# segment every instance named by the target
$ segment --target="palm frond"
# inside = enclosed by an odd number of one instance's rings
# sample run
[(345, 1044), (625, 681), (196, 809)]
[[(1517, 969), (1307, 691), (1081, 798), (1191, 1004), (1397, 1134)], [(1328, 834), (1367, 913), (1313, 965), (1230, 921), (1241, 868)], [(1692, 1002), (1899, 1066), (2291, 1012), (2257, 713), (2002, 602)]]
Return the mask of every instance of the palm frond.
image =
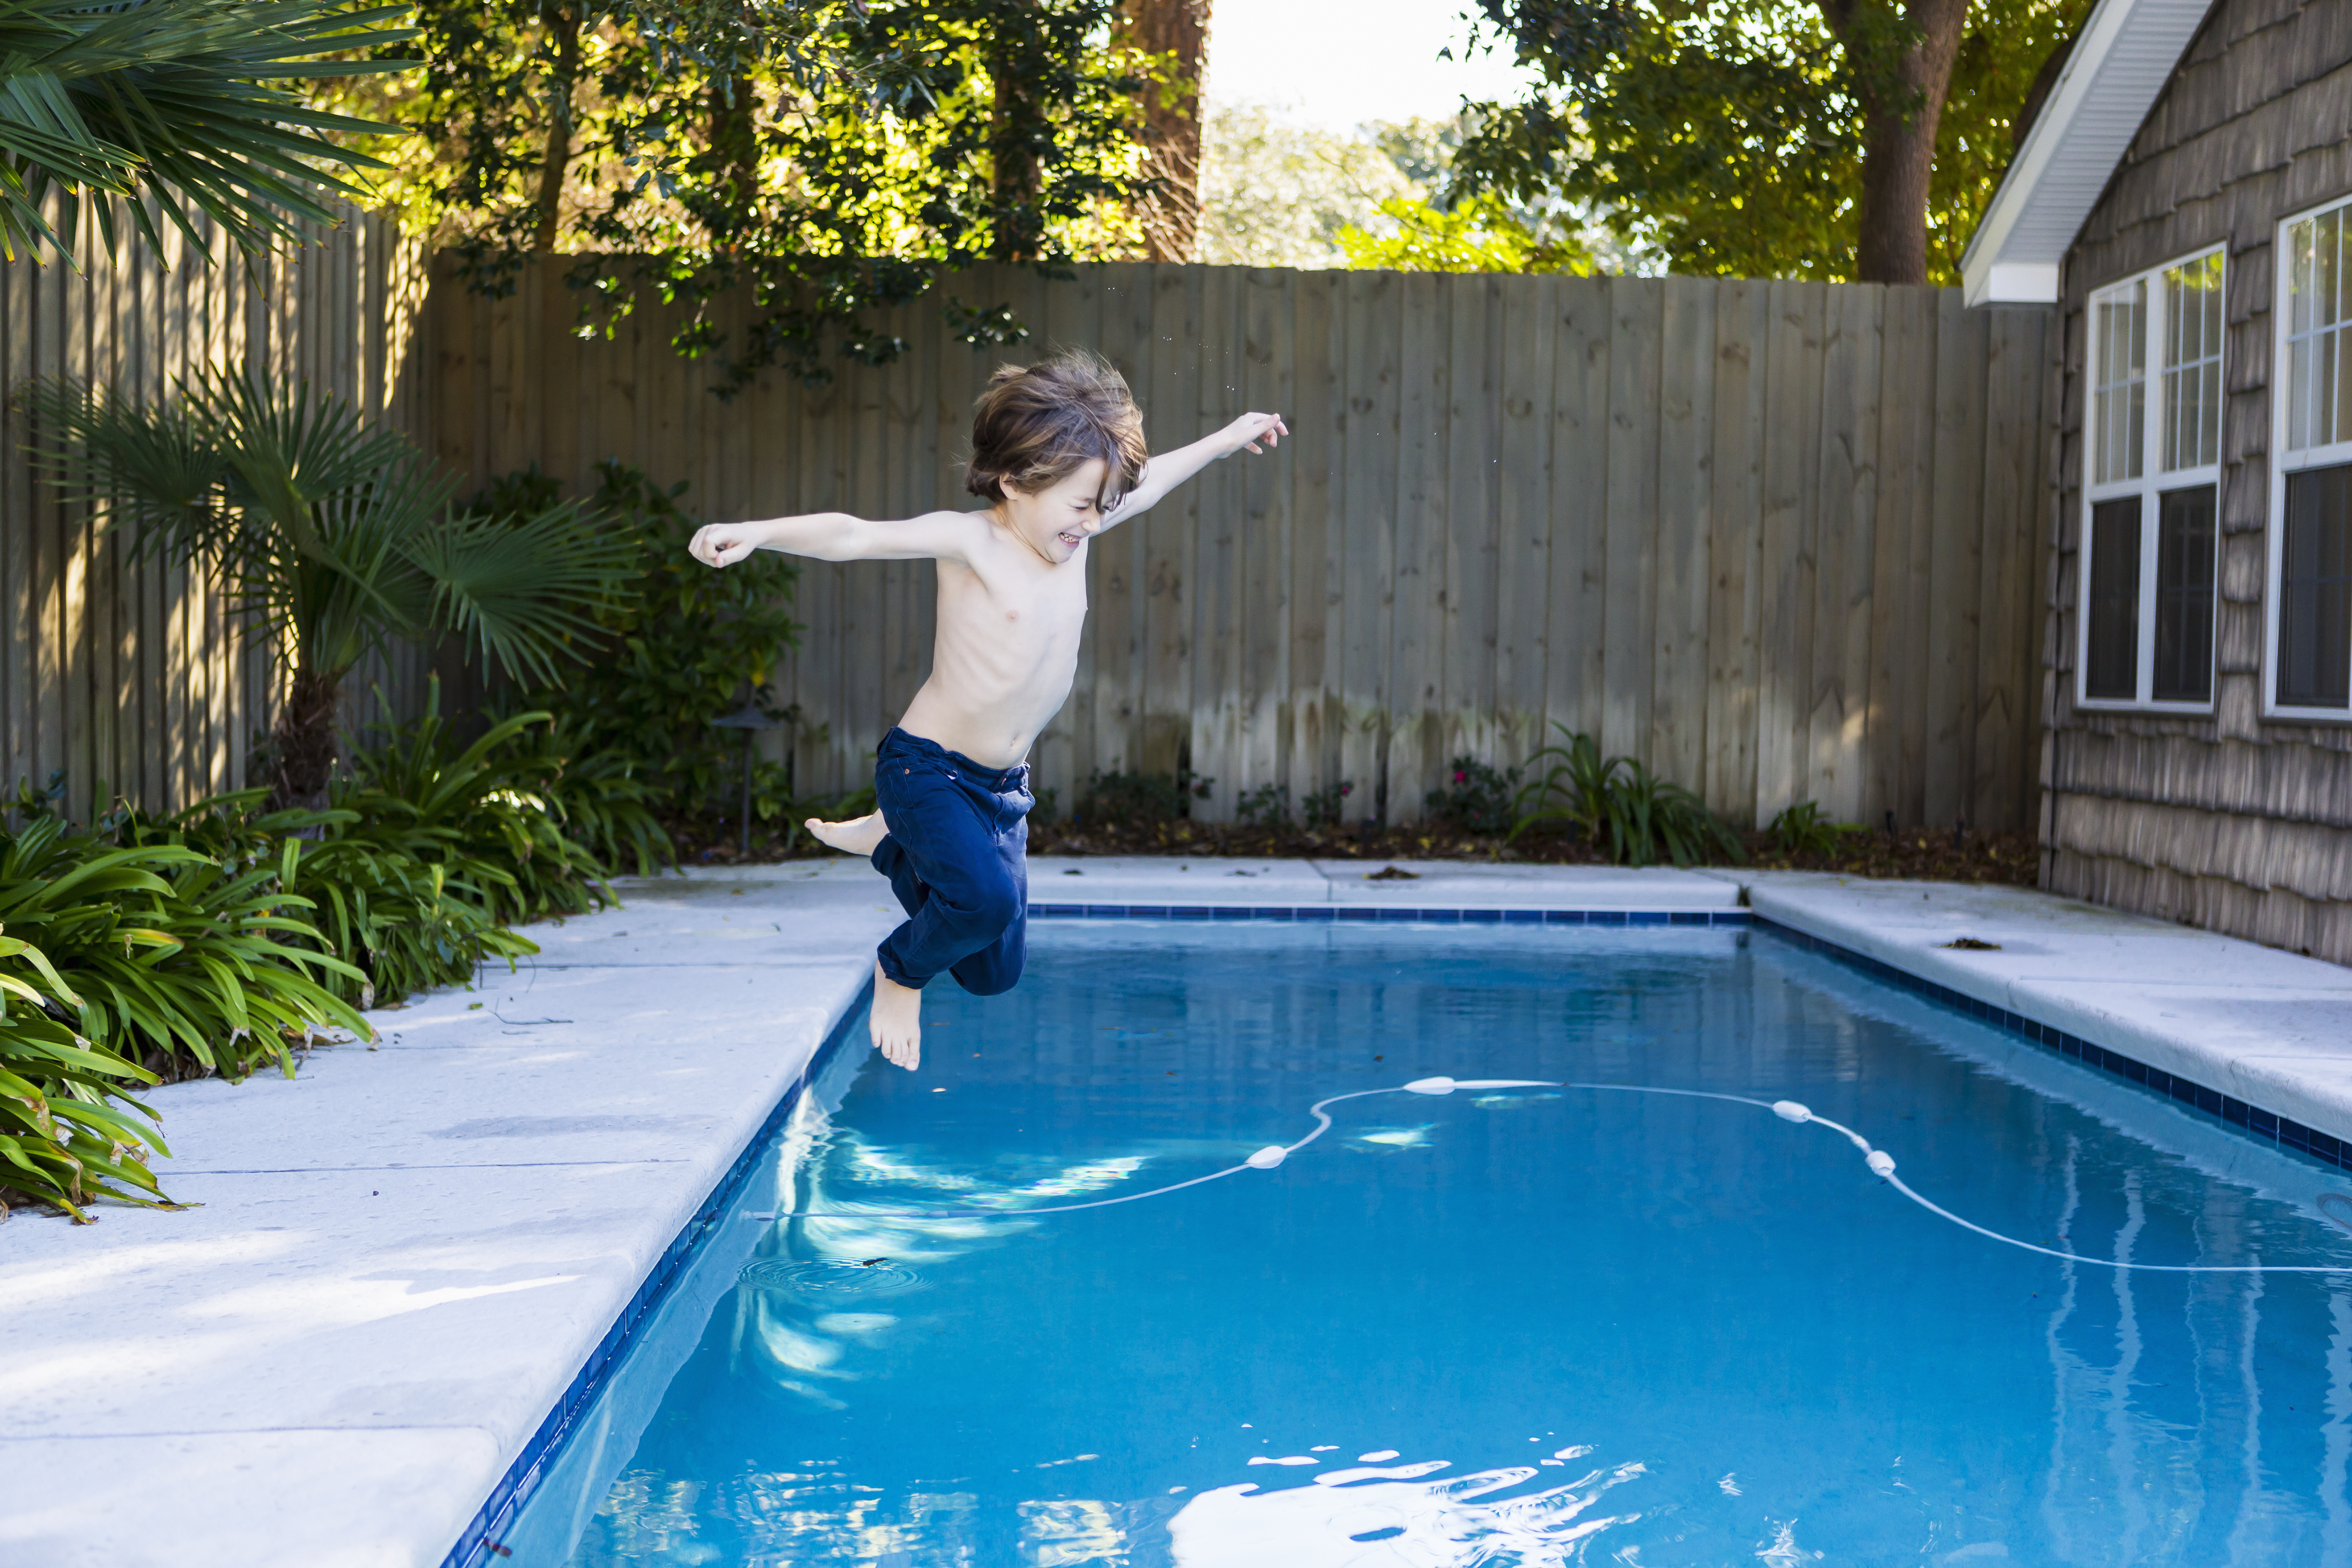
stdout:
[(207, 217), (247, 252), (298, 237), (301, 223), (332, 226), (339, 218), (328, 201), (365, 193), (340, 172), (383, 166), (380, 161), (331, 141), (336, 133), (397, 133), (400, 128), (314, 110), (273, 82), (414, 68), (408, 60), (320, 58), (396, 44), (416, 36), (415, 29), (389, 26), (406, 7), (354, 7), (326, 0), (0, 0), (0, 257), (52, 250), (70, 257), (72, 237), (53, 232), (40, 209), (52, 190), (97, 195), (93, 212), (110, 248), (120, 205), (142, 237), (159, 242), (158, 215), (208, 257)]
[(469, 644), (509, 670), (540, 681), (557, 682), (557, 664), (569, 658), (568, 645), (597, 636), (594, 611), (629, 595), (637, 543), (577, 502), (566, 502), (518, 523), (485, 516), (453, 518), (445, 527), (413, 536), (408, 554), (436, 584), (435, 622), (465, 637)]

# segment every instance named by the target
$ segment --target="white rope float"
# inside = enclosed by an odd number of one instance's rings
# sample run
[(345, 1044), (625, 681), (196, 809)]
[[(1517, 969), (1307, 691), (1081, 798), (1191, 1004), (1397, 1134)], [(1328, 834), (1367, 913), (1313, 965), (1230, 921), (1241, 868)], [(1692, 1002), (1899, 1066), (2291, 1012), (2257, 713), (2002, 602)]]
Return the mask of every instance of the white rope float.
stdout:
[(1240, 1164), (1147, 1191), (1076, 1204), (1020, 1208), (985, 1207), (912, 1209), (752, 1212), (744, 1216), (754, 1220), (806, 1219), (980, 1218), (1007, 1219), (1077, 1212), (1152, 1198), (1251, 1171), (1272, 1171), (1330, 1130), (1333, 1121), (1327, 1108), (1347, 1100), (1398, 1093), (1444, 1097), (1459, 1090), (1542, 1089), (1656, 1095), (1722, 1101), (1763, 1109), (1790, 1124), (1820, 1126), (1844, 1137), (1861, 1152), (1867, 1169), (1911, 1201), (1946, 1221), (1996, 1242), (2057, 1259), (2120, 1270), (2190, 1273), (2285, 1273), (2352, 1274), (2352, 1265), (2171, 1265), (2134, 1262), (2081, 1255), (2010, 1237), (1956, 1215), (1911, 1188), (1897, 1174), (1895, 1158), (1856, 1131), (1791, 1100), (1770, 1101), (1727, 1093), (1644, 1086), (1571, 1081), (1503, 1079), (1457, 1079), (1443, 1076), (1415, 1079), (1401, 1086), (1346, 1092), (1318, 1100), (1308, 1109), (1317, 1125), (1304, 1136), (1289, 1144), (1270, 1144), (1248, 1155)]

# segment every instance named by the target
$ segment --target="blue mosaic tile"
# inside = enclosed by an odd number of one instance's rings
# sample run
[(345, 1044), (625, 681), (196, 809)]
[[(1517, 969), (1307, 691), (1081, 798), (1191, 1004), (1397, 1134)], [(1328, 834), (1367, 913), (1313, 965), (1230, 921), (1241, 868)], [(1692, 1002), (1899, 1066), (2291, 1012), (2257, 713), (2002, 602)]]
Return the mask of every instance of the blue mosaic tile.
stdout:
[(2232, 1097), (2011, 1011), (1993, 1006), (1934, 982), (1791, 928), (1770, 926), (1775, 934), (1809, 952), (1819, 952), (2002, 1028), (2041, 1047), (2147, 1088), (2252, 1135), (2309, 1155), (2342, 1169), (2352, 1169), (2352, 1144)]

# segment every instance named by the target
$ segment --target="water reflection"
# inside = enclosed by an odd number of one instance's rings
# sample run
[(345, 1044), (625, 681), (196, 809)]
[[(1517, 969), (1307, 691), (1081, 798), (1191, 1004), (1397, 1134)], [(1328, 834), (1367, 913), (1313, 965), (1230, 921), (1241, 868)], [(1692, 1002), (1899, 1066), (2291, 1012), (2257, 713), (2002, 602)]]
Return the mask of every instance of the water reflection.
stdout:
[(1592, 1512), (1608, 1492), (1645, 1474), (1640, 1462), (1590, 1471), (1574, 1480), (1496, 1499), (1542, 1474), (1535, 1467), (1507, 1467), (1439, 1479), (1423, 1479), (1449, 1467), (1444, 1460), (1385, 1468), (1343, 1469), (1318, 1474), (1311, 1484), (1266, 1492), (1248, 1484), (1218, 1488), (1198, 1495), (1169, 1521), (1173, 1562), (1181, 1568), (1474, 1568), (1487, 1563), (1548, 1568), (1585, 1561), (1590, 1537), (1641, 1517), (1637, 1510)]

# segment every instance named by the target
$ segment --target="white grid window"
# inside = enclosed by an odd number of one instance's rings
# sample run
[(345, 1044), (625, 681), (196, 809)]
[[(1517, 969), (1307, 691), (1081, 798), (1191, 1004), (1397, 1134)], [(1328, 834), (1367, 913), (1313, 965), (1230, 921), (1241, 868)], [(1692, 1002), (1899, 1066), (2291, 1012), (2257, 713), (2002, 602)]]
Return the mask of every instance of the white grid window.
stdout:
[(2352, 719), (2352, 278), (2346, 277), (2347, 247), (2352, 245), (2352, 204), (2341, 203), (2285, 220), (2280, 226), (2276, 363), (2284, 368), (2273, 389), (2273, 427), (2284, 433), (2271, 482), (2264, 711), (2274, 718)]
[(2087, 707), (2133, 707), (2203, 712), (2212, 704), (2219, 471), (2221, 426), (2224, 256), (2218, 248), (2129, 278), (2095, 292), (2090, 300), (2091, 408), (2082, 538), (2078, 701)]

